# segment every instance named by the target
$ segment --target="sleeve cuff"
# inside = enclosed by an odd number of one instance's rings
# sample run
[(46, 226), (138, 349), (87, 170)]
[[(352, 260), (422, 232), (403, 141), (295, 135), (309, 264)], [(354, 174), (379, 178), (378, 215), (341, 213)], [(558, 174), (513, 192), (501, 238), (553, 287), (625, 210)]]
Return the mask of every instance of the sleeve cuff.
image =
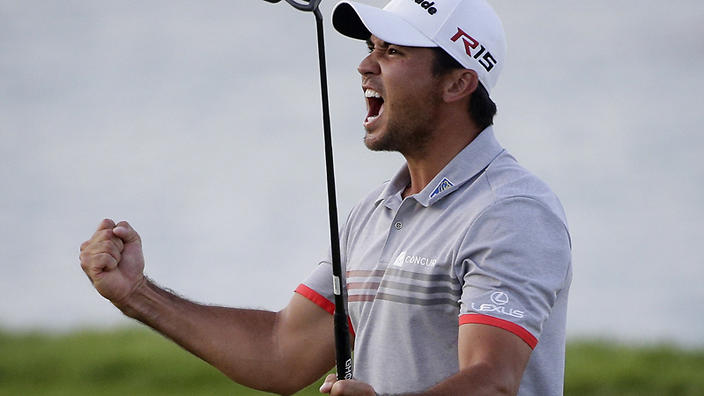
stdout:
[[(335, 310), (335, 305), (330, 301), (314, 290), (304, 284), (300, 284), (296, 289), (295, 292), (301, 295), (320, 307), (332, 315)], [(347, 317), (350, 334), (354, 339), (355, 333), (349, 315)]]
[(459, 317), (459, 325), (468, 324), (484, 324), (500, 328), (508, 331), (519, 337), (533, 349), (537, 346), (538, 341), (536, 337), (522, 327), (512, 322), (486, 315), (480, 314), (464, 314)]

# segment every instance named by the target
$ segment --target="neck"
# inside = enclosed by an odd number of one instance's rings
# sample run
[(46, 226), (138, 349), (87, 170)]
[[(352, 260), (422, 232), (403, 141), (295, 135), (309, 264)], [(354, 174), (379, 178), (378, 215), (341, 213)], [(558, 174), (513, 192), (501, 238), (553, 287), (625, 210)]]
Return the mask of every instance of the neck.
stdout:
[(437, 174), (463, 149), (476, 138), (481, 131), (472, 123), (468, 125), (464, 123), (461, 125), (448, 125), (436, 128), (430, 141), (420, 152), (402, 153), (406, 160), (411, 180), (411, 184), (406, 188), (402, 194), (404, 198), (417, 193), (424, 189)]

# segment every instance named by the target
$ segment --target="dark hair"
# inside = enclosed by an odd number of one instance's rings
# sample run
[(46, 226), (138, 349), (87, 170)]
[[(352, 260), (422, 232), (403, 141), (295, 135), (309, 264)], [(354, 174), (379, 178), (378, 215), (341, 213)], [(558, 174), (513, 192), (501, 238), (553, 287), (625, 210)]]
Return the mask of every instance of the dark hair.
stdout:
[[(496, 104), (492, 101), (487, 91), (481, 82), (479, 82), (477, 88), (470, 97), (468, 110), (471, 117), (481, 130), (493, 124), (493, 118), (496, 114), (497, 110)], [(439, 47), (432, 48), (435, 55), (433, 65), (432, 73), (436, 76), (440, 76), (454, 69), (463, 69), (464, 67), (456, 60), (446, 52)]]

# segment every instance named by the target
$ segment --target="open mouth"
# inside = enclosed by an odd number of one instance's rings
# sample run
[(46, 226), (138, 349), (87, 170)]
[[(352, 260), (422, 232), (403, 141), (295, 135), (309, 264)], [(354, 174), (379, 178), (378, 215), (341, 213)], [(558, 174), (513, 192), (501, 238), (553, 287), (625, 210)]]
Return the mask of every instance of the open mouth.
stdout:
[(364, 93), (367, 101), (368, 113), (365, 120), (365, 125), (369, 124), (373, 122), (383, 113), (384, 107), (384, 100), (380, 94), (377, 91), (367, 88)]

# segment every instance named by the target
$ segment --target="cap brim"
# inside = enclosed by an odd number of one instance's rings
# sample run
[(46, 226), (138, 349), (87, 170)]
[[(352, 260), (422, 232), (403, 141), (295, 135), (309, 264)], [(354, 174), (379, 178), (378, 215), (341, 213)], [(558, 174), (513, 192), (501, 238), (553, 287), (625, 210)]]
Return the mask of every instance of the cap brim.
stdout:
[(407, 22), (403, 18), (382, 9), (350, 1), (342, 1), (336, 5), (331, 16), (334, 28), (343, 35), (356, 39), (368, 40), (372, 34), (387, 43), (406, 46), (427, 47), (435, 47), (439, 46)]

